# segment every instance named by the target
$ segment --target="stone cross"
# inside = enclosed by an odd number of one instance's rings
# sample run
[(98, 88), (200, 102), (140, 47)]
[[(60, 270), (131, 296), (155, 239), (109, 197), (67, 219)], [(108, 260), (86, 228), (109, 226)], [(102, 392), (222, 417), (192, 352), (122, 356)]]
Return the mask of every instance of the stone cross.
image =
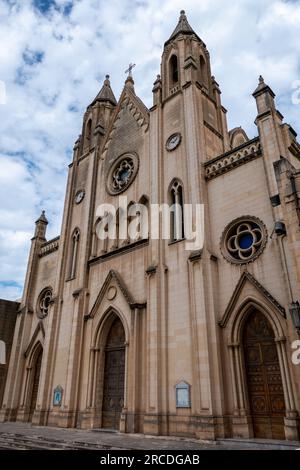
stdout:
[(124, 72), (129, 74), (127, 75), (131, 77), (132, 77), (132, 69), (137, 65), (135, 64), (130, 63), (128, 69)]

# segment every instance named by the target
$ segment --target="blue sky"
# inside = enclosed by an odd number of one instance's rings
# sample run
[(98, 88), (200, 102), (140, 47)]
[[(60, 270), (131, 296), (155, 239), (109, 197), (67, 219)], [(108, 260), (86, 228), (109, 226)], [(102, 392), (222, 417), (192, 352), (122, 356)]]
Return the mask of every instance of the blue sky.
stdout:
[(44, 208), (49, 219), (48, 238), (59, 235), (68, 163), (72, 156), (72, 147), (81, 130), (82, 116), (86, 107), (98, 93), (106, 73), (110, 73), (113, 90), (118, 98), (123, 87), (128, 62), (135, 62), (134, 76), (136, 92), (148, 107), (152, 102), (152, 84), (158, 72), (163, 45), (177, 23), (180, 9), (185, 9), (190, 23), (207, 45), (211, 55), (212, 71), (221, 87), (223, 104), (228, 110), (229, 128), (242, 125), (251, 137), (256, 134), (254, 120), (256, 115), (255, 102), (251, 95), (257, 84), (258, 77), (261, 73), (277, 95), (277, 107), (296, 131), (300, 132), (300, 105), (292, 104), (293, 83), (300, 78), (300, 0), (241, 0), (228, 2), (224, 0), (110, 0), (0, 0), (0, 81), (5, 83), (7, 100), (0, 107), (0, 297), (14, 299), (21, 295), (30, 244), (36, 218)]

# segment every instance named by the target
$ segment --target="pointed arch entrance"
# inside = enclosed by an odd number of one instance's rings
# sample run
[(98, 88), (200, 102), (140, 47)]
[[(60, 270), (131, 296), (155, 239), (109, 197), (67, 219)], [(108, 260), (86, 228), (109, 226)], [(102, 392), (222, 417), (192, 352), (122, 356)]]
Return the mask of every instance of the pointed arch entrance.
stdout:
[(252, 421), (253, 431), (254, 437), (260, 438), (277, 439), (285, 439), (284, 425), (285, 407), (284, 394), (280, 366), (274, 333), (271, 325), (265, 315), (256, 309), (253, 309), (248, 315), (245, 322), (243, 332), (243, 346), (249, 405)]
[(33, 415), (36, 408), (40, 376), (42, 359), (43, 353), (43, 347), (39, 344), (36, 349), (34, 353), (32, 358), (31, 375), (31, 387), (30, 387), (28, 400), (29, 404), (29, 410), (28, 421), (32, 421)]
[(119, 429), (121, 413), (124, 403), (125, 364), (125, 333), (123, 325), (119, 317), (117, 315), (113, 320), (108, 333), (106, 341), (104, 359), (105, 357), (104, 370), (103, 390), (102, 411), (102, 428)]

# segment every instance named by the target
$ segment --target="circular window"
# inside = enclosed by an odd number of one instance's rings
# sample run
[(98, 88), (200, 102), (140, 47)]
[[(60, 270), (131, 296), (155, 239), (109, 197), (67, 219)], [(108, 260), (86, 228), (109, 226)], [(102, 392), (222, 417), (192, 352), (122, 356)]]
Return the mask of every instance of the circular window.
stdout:
[(266, 244), (267, 238), (266, 229), (262, 221), (261, 221), (255, 217), (242, 217), (232, 222), (226, 227), (221, 239), (221, 250), (224, 257), (229, 261), (235, 263), (242, 264), (250, 262), (257, 258), (262, 252)]
[(50, 288), (46, 288), (40, 295), (38, 301), (37, 312), (37, 316), (42, 319), (46, 317), (48, 315), (50, 306), (52, 299), (52, 291)]
[(133, 154), (127, 154), (118, 158), (116, 162), (112, 166), (108, 174), (107, 183), (107, 189), (110, 194), (118, 194), (126, 190), (133, 181), (135, 177), (138, 170), (139, 161), (137, 156)]

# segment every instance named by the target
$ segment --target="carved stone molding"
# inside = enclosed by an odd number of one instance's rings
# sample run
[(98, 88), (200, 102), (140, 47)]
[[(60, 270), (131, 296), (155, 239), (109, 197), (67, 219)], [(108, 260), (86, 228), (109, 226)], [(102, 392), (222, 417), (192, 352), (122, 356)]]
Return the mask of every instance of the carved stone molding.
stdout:
[(59, 241), (60, 237), (59, 236), (42, 244), (39, 254), (39, 257), (42, 257), (47, 255), (59, 249)]
[(241, 291), (245, 283), (248, 281), (265, 297), (282, 317), (286, 319), (286, 312), (284, 307), (271, 295), (269, 291), (262, 286), (247, 270), (242, 275), (233, 293), (225, 311), (220, 321), (219, 320), (219, 325), (221, 328), (225, 328), (236, 305)]
[(205, 176), (207, 180), (209, 180), (221, 175), (239, 166), (255, 159), (262, 155), (261, 146), (258, 138), (256, 138), (231, 151), (217, 157), (204, 163), (205, 171)]

